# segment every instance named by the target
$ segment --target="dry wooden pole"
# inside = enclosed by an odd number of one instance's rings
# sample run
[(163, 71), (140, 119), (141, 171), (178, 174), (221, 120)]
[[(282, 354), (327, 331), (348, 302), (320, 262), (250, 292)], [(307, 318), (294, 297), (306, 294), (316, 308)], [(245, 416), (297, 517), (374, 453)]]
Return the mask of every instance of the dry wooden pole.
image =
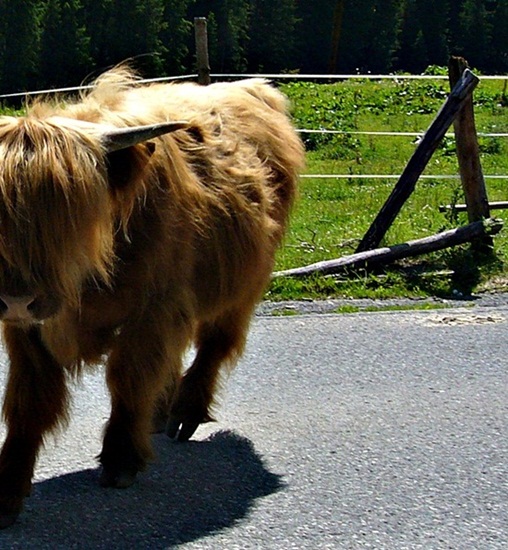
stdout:
[(339, 273), (349, 269), (355, 269), (371, 267), (381, 264), (386, 264), (404, 258), (431, 252), (469, 242), (486, 234), (493, 235), (499, 232), (503, 226), (502, 221), (495, 219), (489, 219), (471, 223), (471, 224), (424, 238), (397, 245), (370, 250), (336, 259), (319, 262), (306, 266), (273, 273), (273, 277), (303, 277), (315, 274), (326, 275)]
[(426, 132), (405, 168), (395, 187), (357, 248), (357, 253), (377, 247), (383, 238), (404, 204), (414, 190), (417, 181), (438, 145), (464, 103), (477, 85), (480, 80), (471, 72), (466, 69)]
[[(456, 149), (460, 173), (467, 209), (469, 223), (484, 218), (488, 218), (490, 214), (486, 188), (481, 165), (474, 115), (472, 94), (465, 101), (463, 107), (457, 115), (453, 123), (456, 143)], [(462, 57), (452, 57), (449, 62), (449, 80), (452, 88), (456, 85), (464, 71), (468, 68), (467, 62)]]
[(210, 74), (210, 68), (208, 52), (207, 19), (203, 17), (198, 17), (194, 19), (196, 50), (198, 78), (198, 84), (207, 85), (211, 83)]

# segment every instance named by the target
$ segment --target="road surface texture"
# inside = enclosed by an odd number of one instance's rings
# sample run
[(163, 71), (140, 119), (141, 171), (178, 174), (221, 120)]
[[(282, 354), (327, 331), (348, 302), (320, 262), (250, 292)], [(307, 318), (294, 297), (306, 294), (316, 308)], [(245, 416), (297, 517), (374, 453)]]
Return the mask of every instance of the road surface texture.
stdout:
[[(447, 310), (280, 316), (259, 315), (254, 322), (244, 358), (226, 383), (217, 422), (200, 428), (192, 442), (177, 445), (162, 435), (153, 436), (157, 459), (129, 490), (100, 489), (96, 459), (109, 406), (101, 369), (89, 374), (74, 389), (73, 419), (67, 429), (49, 441), (39, 460), (33, 491), (17, 524), (0, 534), (0, 549), (223, 549), (492, 549), (508, 548), (508, 304), (499, 302)], [(1, 382), (3, 386), (6, 357), (2, 352)]]

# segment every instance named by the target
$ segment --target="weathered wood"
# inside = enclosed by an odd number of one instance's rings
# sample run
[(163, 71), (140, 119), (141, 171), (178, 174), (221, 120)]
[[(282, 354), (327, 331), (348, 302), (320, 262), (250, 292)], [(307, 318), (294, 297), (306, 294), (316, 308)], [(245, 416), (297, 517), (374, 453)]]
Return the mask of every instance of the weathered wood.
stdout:
[(465, 226), (420, 239), (401, 244), (365, 251), (336, 259), (318, 262), (307, 266), (277, 272), (273, 273), (272, 277), (303, 277), (315, 274), (327, 275), (339, 273), (349, 269), (367, 268), (377, 265), (390, 263), (403, 258), (415, 256), (470, 242), (474, 239), (486, 234), (491, 235), (497, 234), (503, 226), (502, 220), (492, 219), (473, 222)]
[[(453, 122), (456, 144), (456, 150), (462, 185), (466, 203), (469, 222), (488, 218), (490, 214), (486, 188), (481, 165), (478, 140), (475, 124), (473, 101), (471, 94), (466, 99), (462, 108)], [(460, 57), (452, 57), (449, 62), (449, 80), (451, 89), (456, 85), (464, 71), (468, 69), (467, 61)]]
[(194, 20), (196, 51), (198, 78), (198, 84), (207, 85), (211, 83), (210, 72), (211, 72), (210, 68), (208, 52), (207, 20), (203, 17), (196, 17)]
[(424, 135), (387, 200), (358, 246), (357, 253), (377, 247), (383, 238), (404, 204), (414, 190), (418, 179), (449, 127), (469, 96), (480, 81), (471, 71), (466, 70), (461, 77)]
[[(455, 211), (459, 212), (463, 212), (467, 211), (468, 207), (466, 204), (452, 204), (448, 205), (443, 205), (439, 206), (439, 212)], [(508, 209), (508, 201), (493, 201), (488, 203), (489, 210), (500, 209)]]

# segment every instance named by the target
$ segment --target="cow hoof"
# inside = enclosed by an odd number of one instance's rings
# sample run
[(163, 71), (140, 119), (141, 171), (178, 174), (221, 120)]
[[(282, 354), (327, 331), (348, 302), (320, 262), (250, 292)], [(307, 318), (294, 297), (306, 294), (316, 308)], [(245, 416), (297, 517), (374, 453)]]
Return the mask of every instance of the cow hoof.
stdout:
[(0, 514), (0, 529), (4, 529), (10, 526), (15, 523), (19, 515), (19, 513), (9, 513), (5, 514)]
[(123, 488), (127, 488), (131, 486), (135, 481), (137, 472), (111, 472), (103, 468), (100, 477), (99, 482), (102, 487)]
[(195, 432), (199, 426), (200, 422), (194, 421), (185, 421), (183, 422), (173, 417), (168, 420), (166, 428), (166, 434), (172, 439), (179, 442), (184, 442), (189, 440)]

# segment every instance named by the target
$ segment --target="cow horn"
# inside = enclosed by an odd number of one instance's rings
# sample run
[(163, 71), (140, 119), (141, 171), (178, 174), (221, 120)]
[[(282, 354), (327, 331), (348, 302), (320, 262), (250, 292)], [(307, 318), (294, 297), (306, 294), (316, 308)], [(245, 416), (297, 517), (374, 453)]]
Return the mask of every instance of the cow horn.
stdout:
[(174, 121), (148, 125), (123, 128), (109, 129), (103, 132), (101, 138), (107, 152), (112, 152), (130, 147), (137, 144), (189, 126), (189, 123), (184, 121)]

